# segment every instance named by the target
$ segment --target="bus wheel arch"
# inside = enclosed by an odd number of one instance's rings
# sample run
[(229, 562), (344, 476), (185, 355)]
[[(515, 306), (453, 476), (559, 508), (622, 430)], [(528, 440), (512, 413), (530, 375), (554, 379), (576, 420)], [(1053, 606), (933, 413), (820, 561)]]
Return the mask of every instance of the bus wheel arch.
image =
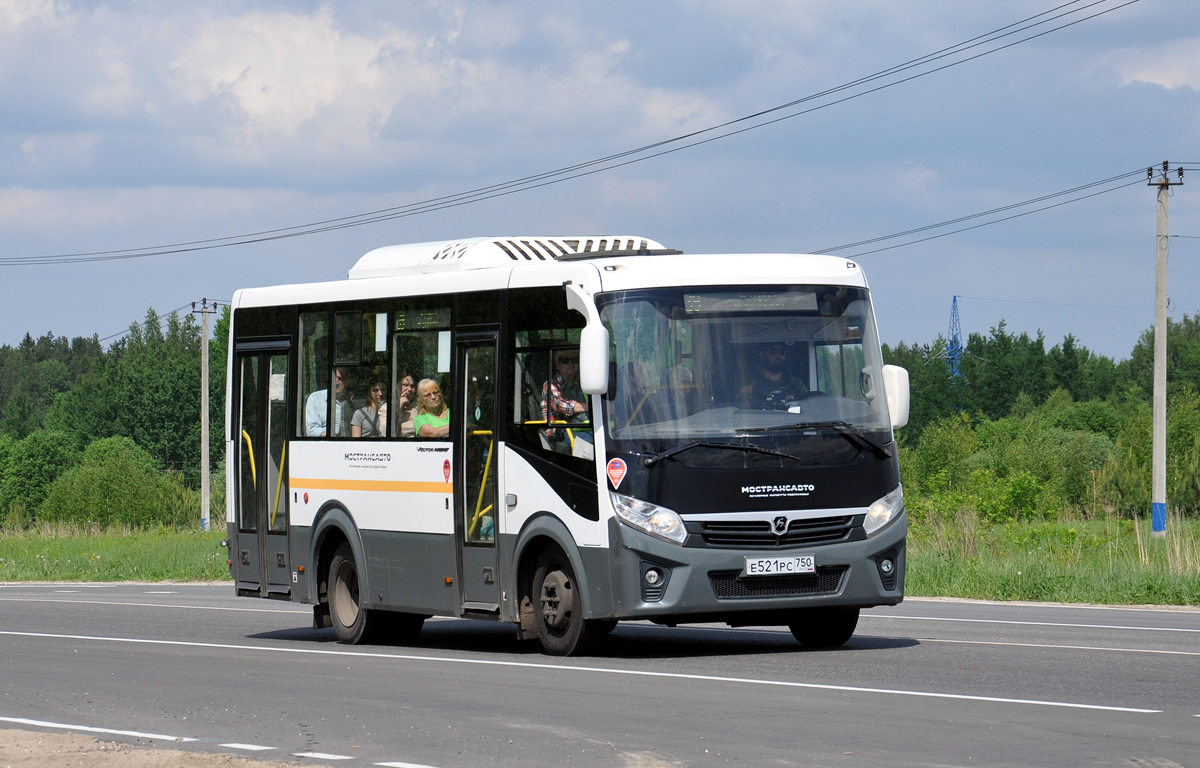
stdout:
[(330, 599), (335, 573), (331, 572), (337, 555), (341, 552), (343, 560), (348, 560), (355, 573), (357, 585), (356, 591), (364, 595), (370, 595), (365, 565), (365, 555), (357, 529), (347, 511), (340, 506), (331, 504), (319, 512), (314, 528), (312, 562), (317, 563), (317, 591), (315, 598), (317, 613), (328, 617), (331, 609)]
[(581, 655), (587, 653), (597, 640), (611, 629), (610, 622), (585, 618), (588, 610), (588, 590), (580, 555), (565, 527), (553, 517), (547, 515), (530, 521), (522, 534), (517, 556), (517, 570), (520, 619), (518, 634), (521, 639), (538, 639), (546, 653), (553, 655)]

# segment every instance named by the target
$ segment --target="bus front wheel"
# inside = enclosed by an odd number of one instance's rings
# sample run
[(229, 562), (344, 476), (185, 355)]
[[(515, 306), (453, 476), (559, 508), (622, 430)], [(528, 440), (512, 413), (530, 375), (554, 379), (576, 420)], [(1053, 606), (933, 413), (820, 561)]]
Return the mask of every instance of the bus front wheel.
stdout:
[(330, 616), (338, 641), (347, 644), (356, 644), (364, 640), (367, 632), (369, 612), (362, 603), (358, 573), (352, 550), (348, 543), (343, 543), (336, 550), (330, 564), (328, 593)]
[(815, 608), (798, 612), (792, 619), (788, 626), (794, 637), (805, 647), (818, 648), (828, 648), (840, 646), (849, 640), (855, 631), (859, 615), (859, 608)]
[(568, 656), (585, 654), (597, 638), (604, 634), (603, 622), (583, 619), (582, 596), (569, 561), (563, 552), (556, 547), (548, 547), (538, 558), (532, 581), (533, 600), (537, 635), (545, 652), (551, 655)]

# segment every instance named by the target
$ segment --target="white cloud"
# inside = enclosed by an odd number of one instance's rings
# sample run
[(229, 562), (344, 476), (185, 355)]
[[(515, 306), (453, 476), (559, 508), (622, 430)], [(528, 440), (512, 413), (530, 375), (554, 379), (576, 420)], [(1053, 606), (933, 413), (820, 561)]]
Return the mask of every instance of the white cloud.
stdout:
[[(521, 135), (535, 147), (538, 135), (652, 137), (711, 124), (725, 114), (713, 101), (695, 92), (644, 85), (621, 70), (631, 52), (629, 40), (615, 39), (600, 45), (574, 22), (544, 19), (534, 30), (554, 65), (531, 64), (512, 52), (456, 45), (465, 22), (464, 11), (455, 7), (412, 29), (383, 24), (362, 33), (344, 29), (329, 8), (312, 13), (252, 13), (208, 21), (181, 45), (171, 65), (187, 101), (221, 120), (217, 141), (207, 140), (208, 152), (263, 161), (303, 153), (306, 162), (321, 157), (376, 166), (429, 151), (429, 144), (475, 132), (467, 145), (473, 152)], [(517, 35), (510, 18), (505, 35)]]
[(24, 26), (39, 23), (51, 25), (56, 24), (62, 20), (64, 12), (55, 0), (0, 0), (0, 31), (15, 31)]
[(427, 47), (415, 37), (393, 28), (371, 37), (338, 30), (331, 12), (327, 9), (308, 15), (286, 13), (252, 14), (220, 19), (204, 24), (182, 49), (172, 65), (186, 81), (185, 94), (193, 103), (201, 104), (225, 97), (230, 100), (239, 122), (233, 127), (241, 143), (252, 145), (295, 137), (305, 126), (320, 118), (324, 135), (338, 143), (359, 148), (369, 145), (400, 99), (408, 95), (437, 91), (445, 85), (456, 65), (450, 57), (426, 59)]
[(1111, 63), (1125, 85), (1135, 82), (1159, 85), (1169, 89), (1188, 87), (1194, 90), (1200, 90), (1200, 38), (1167, 42), (1147, 50), (1123, 51), (1113, 56)]

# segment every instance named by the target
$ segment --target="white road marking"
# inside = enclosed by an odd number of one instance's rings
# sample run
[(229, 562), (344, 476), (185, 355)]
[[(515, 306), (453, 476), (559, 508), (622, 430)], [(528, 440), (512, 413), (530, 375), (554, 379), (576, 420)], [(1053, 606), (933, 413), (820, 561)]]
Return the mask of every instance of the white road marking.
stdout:
[(931, 621), (1014, 625), (1104, 629), (1123, 630), (1171, 632), (1200, 633), (1200, 629), (1182, 628), (1154, 627), (1073, 623), (985, 619), (954, 618), (921, 616), (909, 616), (870, 614), (860, 614), (860, 618), (896, 620)]
[(164, 604), (142, 603), (115, 601), (57, 599), (51, 598), (10, 598), (0, 597), (0, 602), (40, 602), (97, 605), (109, 605), (139, 607), (167, 608), (220, 611), (270, 613), (311, 615), (311, 611), (295, 610), (285, 610), (254, 608), (226, 607), (195, 605)]
[(826, 684), (639, 670), (479, 659), (454, 658), (359, 651), (350, 651), (263, 645), (259, 646), (187, 641), (57, 634), (0, 630), (0, 635), (12, 636), (91, 641), (262, 652), (278, 655), (284, 653), (380, 659), (434, 663), (491, 666), (566, 672), (607, 674), (621, 676), (703, 681), (844, 692), (885, 694), (929, 698), (1043, 706), (1131, 713), (1159, 713), (1163, 710), (1055, 701), (897, 689)]
[[(25, 589), (52, 588), (60, 585), (58, 583), (42, 583), (20, 582), (9, 582), (0, 584), (0, 588), (7, 589)], [(110, 584), (76, 584), (81, 589), (104, 589), (122, 586), (120, 582)]]
[[(995, 641), (980, 641), (914, 637), (912, 639), (920, 642), (1012, 646), (1038, 648), (1120, 652), (1196, 656), (1200, 656), (1200, 652), (1150, 649), (1139, 649), (1051, 644), (1041, 644)], [(684, 629), (689, 631), (732, 632), (790, 637), (790, 630), (785, 630), (689, 626)], [(886, 636), (878, 636), (855, 634), (855, 638), (864, 639), (868, 638), (891, 639)]]
[(55, 590), (55, 593), (76, 593), (79, 591), (77, 590)]
[(338, 755), (326, 753), (314, 752), (303, 752), (299, 753), (294, 753), (292, 756), (326, 760), (350, 760), (354, 759), (352, 756)]
[(1194, 656), (1200, 656), (1200, 652), (1147, 649), (1139, 649), (1046, 644), (1025, 643), (994, 641), (983, 641), (961, 640), (929, 638), (912, 638), (920, 642), (1006, 646), (1053, 649), (1060, 649), (1155, 654)]
[(68, 724), (24, 718), (0, 717), (0, 721), (17, 724), (48, 728), (54, 728), (66, 730), (129, 736), (139, 738), (156, 739), (164, 741), (183, 742), (193, 742), (198, 740), (194, 738), (182, 737), (126, 730), (110, 729), (72, 724)]
[(1184, 613), (1200, 611), (1197, 606), (1163, 605), (1110, 605), (1083, 603), (1068, 603), (1049, 601), (1036, 602), (1030, 601), (1008, 601), (945, 597), (906, 596), (904, 602), (915, 603), (980, 605), (1044, 609), (1045, 608), (1067, 608), (1076, 610), (1142, 612), (1169, 612)]
[(259, 751), (274, 750), (277, 748), (268, 746), (237, 743), (224, 743), (218, 745), (227, 748), (254, 751)]
[(178, 591), (146, 591), (142, 594), (178, 594)]
[(377, 766), (382, 766), (385, 768), (433, 768), (435, 767), (422, 764), (417, 764), (405, 762), (378, 762), (373, 764)]

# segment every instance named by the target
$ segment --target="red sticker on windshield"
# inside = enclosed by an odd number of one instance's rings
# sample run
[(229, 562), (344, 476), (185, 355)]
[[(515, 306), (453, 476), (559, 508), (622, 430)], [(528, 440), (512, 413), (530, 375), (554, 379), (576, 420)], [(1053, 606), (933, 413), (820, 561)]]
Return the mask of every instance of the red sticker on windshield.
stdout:
[(607, 473), (609, 478), (613, 485), (614, 489), (618, 489), (627, 471), (627, 466), (625, 461), (619, 458), (612, 458), (607, 465)]
[(443, 464), (443, 472), (446, 484), (449, 484), (451, 475), (451, 463), (449, 459), (446, 459)]

